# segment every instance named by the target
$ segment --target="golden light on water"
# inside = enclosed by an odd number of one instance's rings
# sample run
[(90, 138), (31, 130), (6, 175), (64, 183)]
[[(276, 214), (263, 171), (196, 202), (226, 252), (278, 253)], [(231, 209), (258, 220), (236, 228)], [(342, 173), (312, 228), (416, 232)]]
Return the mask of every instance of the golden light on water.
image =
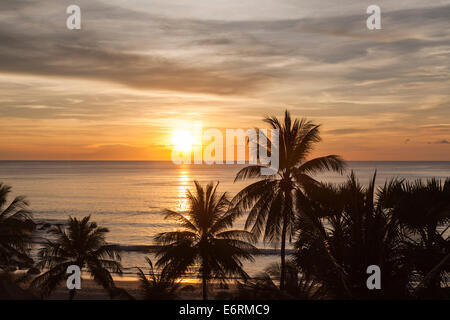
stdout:
[(196, 278), (183, 278), (178, 281), (178, 283), (183, 284), (196, 284), (201, 283), (201, 280)]
[(188, 210), (188, 207), (187, 192), (192, 179), (190, 175), (189, 170), (185, 168), (181, 168), (178, 175), (177, 196), (177, 210), (182, 212)]

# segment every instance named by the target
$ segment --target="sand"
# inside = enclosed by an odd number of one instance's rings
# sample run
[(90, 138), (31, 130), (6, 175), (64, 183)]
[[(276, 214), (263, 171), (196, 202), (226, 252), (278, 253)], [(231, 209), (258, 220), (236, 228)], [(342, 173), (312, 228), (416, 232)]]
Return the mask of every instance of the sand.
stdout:
[[(99, 285), (90, 279), (82, 279), (81, 290), (77, 290), (74, 300), (109, 300), (110, 298), (107, 292)], [(201, 285), (198, 283), (187, 283), (181, 285), (179, 290), (177, 293), (178, 299), (187, 300), (198, 300), (202, 299)], [(143, 298), (139, 289), (139, 281), (135, 280), (115, 280), (117, 287), (124, 289), (134, 298), (139, 300)], [(215, 297), (218, 293), (224, 294), (233, 292), (236, 288), (235, 284), (229, 284), (229, 289), (220, 288), (215, 283), (208, 286), (208, 294), (211, 299)], [(69, 297), (69, 291), (63, 282), (47, 299), (50, 300), (67, 300)], [(37, 292), (34, 293), (38, 296)]]

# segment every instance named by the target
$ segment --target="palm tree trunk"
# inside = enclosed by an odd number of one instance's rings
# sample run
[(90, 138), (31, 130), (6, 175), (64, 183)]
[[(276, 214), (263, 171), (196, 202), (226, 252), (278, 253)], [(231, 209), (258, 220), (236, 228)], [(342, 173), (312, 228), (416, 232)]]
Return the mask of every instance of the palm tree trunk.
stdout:
[(280, 282), (280, 290), (284, 290), (285, 286), (285, 276), (286, 272), (285, 267), (285, 251), (286, 241), (287, 223), (286, 218), (284, 218), (283, 221), (282, 233), (281, 238), (281, 263)]
[(318, 231), (319, 236), (321, 237), (324, 248), (325, 251), (332, 264), (336, 267), (338, 274), (345, 291), (350, 299), (354, 297), (353, 296), (347, 284), (346, 276), (346, 272), (333, 255), (331, 251), (329, 241), (325, 230), (321, 221), (312, 216), (308, 215), (308, 217), (313, 223), (314, 228)]
[[(69, 291), (69, 300), (73, 300), (75, 296), (76, 292), (76, 289), (72, 289), (70, 290)], [(83, 268), (82, 267), (83, 265), (81, 261), (77, 261), (74, 265), (81, 266), (80, 269), (80, 276), (81, 278), (81, 273)]]
[[(450, 253), (449, 253), (435, 266), (430, 270), (416, 287), (415, 292), (415, 293), (424, 285), (432, 279), (436, 276), (435, 275), (449, 258), (450, 258)], [(438, 287), (439, 285), (439, 281), (437, 285)]]
[(202, 277), (202, 288), (203, 300), (207, 300), (207, 278), (205, 272), (203, 272)]

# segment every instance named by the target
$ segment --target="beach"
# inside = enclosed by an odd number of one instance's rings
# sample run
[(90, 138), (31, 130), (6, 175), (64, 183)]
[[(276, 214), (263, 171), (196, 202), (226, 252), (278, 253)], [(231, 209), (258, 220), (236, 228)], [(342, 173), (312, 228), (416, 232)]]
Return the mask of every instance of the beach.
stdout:
[[(90, 278), (83, 278), (82, 282), (81, 289), (77, 291), (74, 300), (109, 300), (110, 297), (103, 287), (98, 284)], [(201, 284), (198, 280), (184, 281), (180, 283), (180, 287), (177, 291), (177, 299), (184, 300), (202, 300)], [(134, 299), (139, 300), (144, 300), (139, 281), (130, 277), (123, 277), (125, 278), (116, 277), (115, 282), (117, 287), (123, 289)], [(236, 293), (237, 288), (235, 282), (228, 283), (226, 287), (221, 286), (217, 283), (212, 282), (208, 289), (212, 298), (218, 298), (222, 299)], [(62, 283), (52, 292), (50, 296), (44, 298), (46, 300), (67, 300), (69, 296), (69, 291), (65, 283)], [(29, 290), (28, 283), (24, 283), (19, 286), (35, 295), (35, 299), (39, 299), (39, 292), (35, 290)], [(119, 299), (128, 300), (130, 297), (117, 297), (114, 299)]]

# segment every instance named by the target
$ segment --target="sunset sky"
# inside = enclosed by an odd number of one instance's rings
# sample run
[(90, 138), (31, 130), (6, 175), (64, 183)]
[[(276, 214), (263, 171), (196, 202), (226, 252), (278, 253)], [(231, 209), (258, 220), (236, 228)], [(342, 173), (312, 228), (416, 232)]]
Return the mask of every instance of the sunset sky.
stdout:
[[(261, 120), (267, 114), (280, 116), (288, 108), (295, 117), (306, 117), (322, 125), (322, 142), (313, 155), (340, 154), (347, 160), (450, 160), (450, 1), (377, 1), (252, 0), (57, 0), (0, 0), (0, 159), (49, 160), (170, 160), (171, 134), (178, 128), (200, 119), (206, 128), (235, 128), (266, 127)], [(366, 29), (366, 8), (372, 4), (380, 5), (382, 14), (382, 31)], [(72, 4), (80, 5), (82, 14), (82, 30), (66, 29), (66, 7)]]

